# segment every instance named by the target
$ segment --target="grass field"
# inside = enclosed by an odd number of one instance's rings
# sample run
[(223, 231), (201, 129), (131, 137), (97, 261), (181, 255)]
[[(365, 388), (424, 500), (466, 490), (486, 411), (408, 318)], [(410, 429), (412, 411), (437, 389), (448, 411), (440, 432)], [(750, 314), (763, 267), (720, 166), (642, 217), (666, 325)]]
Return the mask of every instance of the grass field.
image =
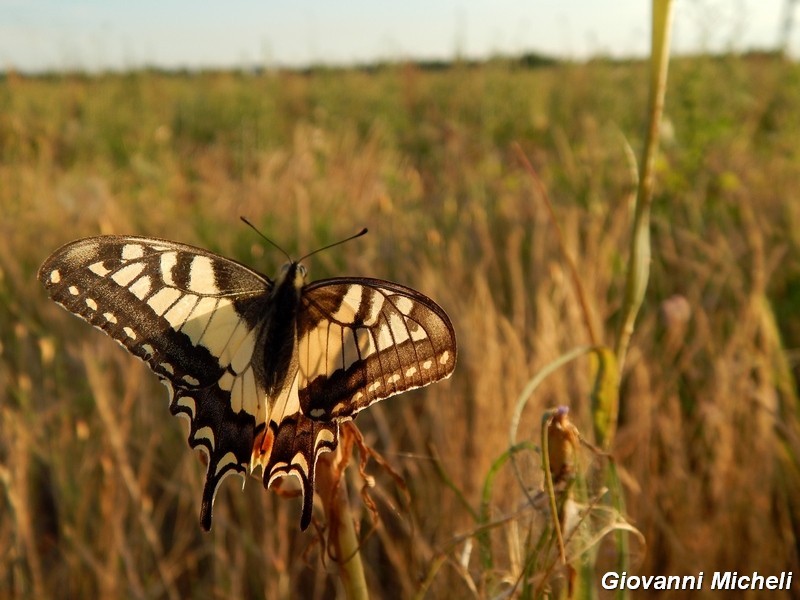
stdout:
[[(311, 278), (341, 275), (384, 277), (417, 288), (438, 301), (451, 315), (461, 347), (456, 372), (450, 380), (377, 404), (356, 421), (367, 441), (404, 478), (407, 491), (373, 460), (368, 467), (380, 522), (376, 530), (359, 494), (363, 483), (355, 466), (347, 471), (352, 506), (363, 537), (362, 559), (374, 597), (492, 597), (533, 595), (542, 579), (564, 587), (554, 543), (547, 536), (547, 506), (531, 506), (509, 463), (497, 462), (508, 449), (512, 414), (524, 386), (547, 364), (589, 340), (587, 318), (606, 345), (613, 345), (623, 293), (635, 180), (647, 98), (645, 64), (596, 62), (529, 69), (503, 61), (428, 71), (408, 64), (367, 71), (170, 74), (143, 72), (95, 78), (73, 75), (34, 79), (7, 74), (0, 90), (0, 598), (328, 598), (336, 592), (335, 565), (313, 530), (298, 531), (299, 501), (264, 491), (259, 480), (226, 479), (217, 498), (213, 532), (202, 533), (198, 519), (204, 467), (186, 444), (186, 424), (169, 416), (165, 391), (143, 364), (48, 300), (35, 275), (42, 260), (65, 241), (102, 233), (134, 233), (192, 243), (231, 256), (273, 276), (284, 258), (238, 221), (244, 214), (291, 254), (299, 255), (368, 227), (370, 235), (310, 259)], [(620, 421), (613, 451), (625, 495), (624, 517), (644, 536), (620, 547), (612, 534), (579, 556), (601, 573), (626, 558), (630, 573), (687, 575), (718, 570), (800, 573), (800, 432), (798, 394), (800, 327), (800, 66), (769, 56), (677, 59), (671, 67), (653, 209), (651, 282), (622, 372)], [(585, 439), (592, 441), (592, 366), (586, 356), (555, 371), (539, 386), (522, 413), (516, 439), (539, 445), (542, 416), (547, 408), (565, 404)], [(548, 193), (589, 302), (583, 311), (541, 194), (521, 161), (515, 145), (529, 158)], [(606, 459), (584, 448), (579, 453), (589, 499), (601, 493)], [(531, 495), (544, 485), (539, 455), (529, 448), (516, 454), (522, 479)]]

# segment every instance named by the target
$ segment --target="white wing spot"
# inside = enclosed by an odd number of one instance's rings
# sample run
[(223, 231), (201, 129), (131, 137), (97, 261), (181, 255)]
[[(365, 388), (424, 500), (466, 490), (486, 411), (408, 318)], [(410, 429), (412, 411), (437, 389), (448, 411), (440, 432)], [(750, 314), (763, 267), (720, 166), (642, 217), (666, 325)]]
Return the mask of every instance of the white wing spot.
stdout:
[[(240, 322), (234, 306), (230, 300), (226, 298), (221, 298), (215, 302), (217, 306), (208, 317), (209, 319), (200, 339), (194, 342), (204, 345), (213, 355), (219, 358), (221, 366), (226, 366), (224, 359), (226, 347), (229, 342), (235, 326)], [(192, 321), (187, 321), (187, 325), (191, 322)], [(198, 306), (202, 303), (198, 302)]]
[(170, 286), (175, 286), (172, 271), (177, 263), (177, 253), (173, 251), (171, 252), (167, 252), (161, 255), (160, 262), (161, 276), (165, 283)]
[(401, 375), (397, 374), (394, 374), (387, 379), (388, 383), (391, 384), (395, 383), (401, 379)]
[(260, 394), (258, 386), (256, 383), (254, 372), (251, 366), (242, 375), (243, 382), (242, 386), (243, 390), (242, 408), (248, 413), (257, 417), (260, 406)]
[(302, 472), (307, 476), (309, 471), (309, 467), (307, 462), (305, 458), (301, 452), (298, 452), (292, 459), (292, 464), (297, 465)]
[(316, 418), (323, 416), (325, 413), (324, 409), (318, 408), (314, 408), (316, 409), (312, 409), (309, 413), (309, 416)]
[(407, 329), (410, 333), (411, 339), (416, 342), (422, 341), (427, 339), (427, 334), (424, 328), (420, 327), (418, 323), (410, 319), (406, 319), (405, 322)]
[(394, 340), (394, 344), (400, 344), (409, 339), (409, 333), (401, 316), (394, 312), (392, 312), (389, 318), (389, 324)]
[(110, 271), (110, 270), (106, 268), (102, 261), (100, 261), (89, 265), (88, 269), (97, 275), (101, 277), (105, 277)]
[(189, 396), (181, 396), (177, 401), (177, 405), (186, 408), (190, 413), (193, 419), (195, 414), (196, 408), (196, 402), (194, 398)]
[(397, 309), (403, 314), (407, 316), (410, 314), (414, 307), (414, 302), (409, 298), (402, 296), (395, 296), (394, 299), (394, 303)]
[(152, 356), (154, 353), (154, 348), (149, 344), (143, 344), (141, 347), (142, 349), (147, 355)]
[(159, 365), (162, 370), (170, 374), (170, 375), (174, 375), (174, 369), (173, 367), (170, 363), (164, 362)]
[(94, 311), (96, 311), (98, 307), (98, 306), (95, 300), (91, 298), (87, 298), (86, 297), (85, 302), (88, 308)]
[[(285, 462), (276, 462), (272, 468), (272, 474), (267, 482), (267, 487), (270, 488), (273, 482), (277, 479), (284, 477), (286, 474), (278, 471), (286, 469), (289, 465)], [(297, 475), (293, 473), (288, 473), (292, 475), (297, 476)]]
[(144, 247), (140, 244), (125, 244), (122, 249), (121, 256), (123, 260), (131, 260), (141, 258), (144, 256)]
[(422, 365), (423, 369), (426, 370), (430, 369), (432, 365), (432, 361), (430, 360), (426, 360)]
[(449, 361), (449, 351), (444, 351), (441, 355), (439, 361), (440, 365), (446, 365)]
[(149, 294), (152, 287), (152, 281), (150, 276), (144, 275), (138, 279), (129, 287), (129, 291), (142, 301)]
[(192, 309), (192, 311), (185, 321), (180, 330), (189, 337), (193, 343), (197, 344), (204, 333), (213, 314), (216, 309), (218, 303), (217, 299), (210, 297), (204, 297), (199, 299)]
[(349, 326), (342, 329), (341, 369), (348, 369), (352, 364), (358, 360), (358, 349), (354, 332)]
[(364, 395), (363, 392), (359, 391), (352, 397), (352, 401), (355, 403), (359, 402)]
[(383, 326), (379, 328), (376, 342), (377, 344), (378, 350), (384, 350), (392, 346), (393, 344), (392, 332), (390, 328), (391, 327)]
[(137, 277), (141, 274), (145, 267), (144, 263), (137, 262), (124, 267), (112, 275), (111, 277), (115, 282), (121, 286), (126, 286), (132, 282)]
[(56, 269), (52, 271), (50, 275), (50, 279), (51, 283), (56, 284), (60, 282), (61, 278), (60, 272)]
[(335, 434), (327, 429), (322, 429), (318, 434), (315, 443), (317, 448), (316, 455), (317, 458), (321, 453), (331, 450), (327, 447), (323, 444), (325, 443), (330, 444), (334, 442), (335, 438)]
[(353, 317), (357, 312), (362, 300), (362, 292), (364, 288), (358, 285), (351, 285), (342, 299), (337, 311), (331, 315), (333, 321), (348, 323), (353, 321)]
[(225, 391), (231, 391), (234, 383), (234, 376), (227, 370), (220, 378), (218, 382), (218, 386)]
[(371, 332), (365, 328), (360, 328), (356, 330), (356, 336), (360, 355), (362, 359), (373, 355), (376, 351)]
[(79, 293), (79, 291), (77, 287), (73, 285), (72, 287), (71, 285), (68, 289), (71, 295), (73, 295), (77, 296)]
[(363, 323), (367, 326), (372, 326), (376, 324), (379, 317), (380, 317), (384, 301), (384, 297), (376, 292), (369, 294), (365, 294), (364, 302), (365, 301), (369, 303), (368, 308), (369, 312), (365, 317)]
[(368, 392), (373, 392), (377, 390), (382, 384), (383, 383), (380, 380), (373, 382), (367, 389)]
[(413, 375), (417, 373), (417, 368), (413, 366), (410, 366), (405, 373), (405, 377), (409, 378), (413, 376)]
[[(257, 330), (254, 329), (248, 332), (244, 322), (240, 322), (237, 327), (228, 344), (225, 349), (227, 354), (230, 354), (232, 350), (236, 350), (230, 358), (230, 367), (237, 373), (241, 373), (249, 364), (255, 349), (257, 334)], [(227, 362), (223, 360), (220, 362)]]
[(124, 327), (123, 330), (127, 337), (133, 340), (137, 339), (136, 333), (129, 327)]
[(209, 441), (213, 449), (215, 445), (215, 438), (213, 430), (207, 426), (201, 428), (196, 431), (194, 435), (194, 439), (197, 440), (201, 438)]
[(117, 319), (115, 315), (111, 312), (107, 312), (103, 314), (103, 316), (107, 322), (114, 324), (118, 323), (117, 322)]
[(226, 467), (231, 464), (236, 464), (238, 461), (235, 454), (232, 452), (228, 452), (222, 457), (218, 463), (216, 474), (218, 474)]
[(184, 375), (182, 378), (185, 382), (193, 386), (196, 386), (200, 384), (199, 380), (194, 377), (190, 375)]
[(212, 260), (208, 257), (201, 255), (196, 255), (193, 259), (189, 271), (189, 279), (188, 286), (189, 290), (202, 294), (209, 295), (214, 295), (220, 292), (216, 284), (214, 268)]
[(164, 287), (156, 292), (153, 296), (148, 299), (147, 303), (154, 311), (157, 315), (162, 315), (178, 300), (182, 293), (177, 289), (173, 287)]
[(342, 329), (339, 325), (324, 320), (319, 322), (317, 326), (299, 339), (298, 344), (298, 355), (301, 359), (300, 366), (300, 372), (305, 379), (312, 380), (321, 375), (326, 375), (342, 367), (342, 354), (345, 348), (341, 345), (342, 337)]
[(317, 443), (319, 444), (320, 441), (331, 443), (335, 441), (335, 433), (327, 429), (322, 429), (317, 436)]
[(186, 320), (194, 308), (198, 300), (198, 296), (191, 294), (185, 294), (173, 305), (169, 309), (163, 316), (170, 324), (174, 329), (179, 330), (185, 325)]

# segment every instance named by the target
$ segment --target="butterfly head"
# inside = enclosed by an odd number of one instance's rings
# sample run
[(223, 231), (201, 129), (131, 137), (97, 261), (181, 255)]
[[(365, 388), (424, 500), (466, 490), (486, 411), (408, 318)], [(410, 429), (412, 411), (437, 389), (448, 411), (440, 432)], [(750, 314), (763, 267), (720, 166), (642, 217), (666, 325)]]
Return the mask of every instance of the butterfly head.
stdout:
[(307, 273), (306, 267), (302, 264), (296, 261), (291, 261), (284, 264), (281, 268), (281, 270), (276, 282), (276, 287), (282, 287), (282, 284), (287, 284), (299, 291), (305, 284)]
[(294, 288), (298, 295), (305, 285), (307, 269), (299, 262), (320, 252), (360, 237), (366, 234), (368, 230), (364, 228), (356, 234), (344, 239), (322, 247), (302, 256), (299, 260), (295, 260), (282, 248), (263, 234), (248, 220), (241, 215), (240, 219), (268, 243), (278, 249), (289, 260), (282, 267), (279, 275), (276, 280), (273, 295), (278, 295), (278, 290), (282, 290), (288, 287)]

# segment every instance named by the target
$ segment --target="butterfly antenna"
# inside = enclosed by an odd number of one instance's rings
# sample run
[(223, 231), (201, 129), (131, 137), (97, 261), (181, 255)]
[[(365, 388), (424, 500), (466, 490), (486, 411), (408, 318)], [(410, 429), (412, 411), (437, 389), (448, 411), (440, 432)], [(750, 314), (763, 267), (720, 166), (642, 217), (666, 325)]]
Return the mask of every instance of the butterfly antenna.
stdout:
[(355, 234), (342, 240), (335, 242), (321, 248), (319, 248), (307, 254), (300, 258), (297, 262), (300, 262), (306, 259), (315, 254), (331, 248), (345, 243), (355, 239), (364, 235), (369, 231), (365, 226), (362, 230)]
[(244, 216), (240, 216), (240, 219), (247, 225), (251, 228), (264, 240), (284, 254), (289, 262), (295, 262), (287, 252), (277, 244), (267, 237), (260, 231)]

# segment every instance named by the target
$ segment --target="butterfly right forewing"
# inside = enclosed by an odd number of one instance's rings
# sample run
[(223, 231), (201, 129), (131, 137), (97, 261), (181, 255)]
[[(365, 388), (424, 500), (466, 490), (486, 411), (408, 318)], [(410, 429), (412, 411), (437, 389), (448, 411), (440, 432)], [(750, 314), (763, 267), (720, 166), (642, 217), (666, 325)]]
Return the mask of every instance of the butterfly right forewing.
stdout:
[(303, 412), (313, 419), (325, 420), (350, 418), (374, 402), (449, 377), (454, 370), (457, 351), (454, 329), (446, 313), (431, 299), (413, 289), (383, 280), (367, 278), (336, 278), (312, 283), (306, 287), (302, 296), (304, 307), (298, 320), (298, 352), (300, 367), (299, 399)]

